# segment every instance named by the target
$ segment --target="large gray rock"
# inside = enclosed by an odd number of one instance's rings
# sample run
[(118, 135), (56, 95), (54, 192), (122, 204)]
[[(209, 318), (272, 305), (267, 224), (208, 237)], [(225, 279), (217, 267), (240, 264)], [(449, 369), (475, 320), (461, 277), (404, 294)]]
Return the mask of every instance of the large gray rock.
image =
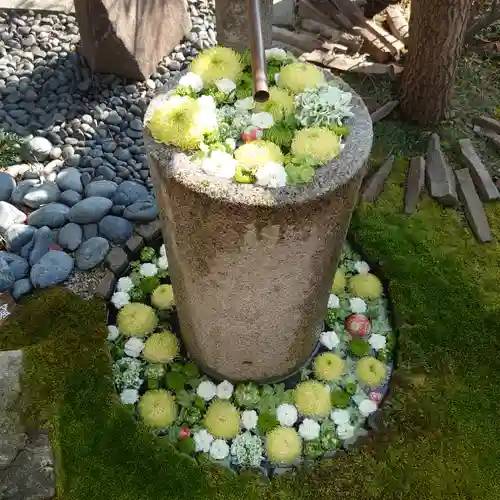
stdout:
[(29, 269), (29, 265), (27, 261), (23, 258), (16, 254), (4, 251), (0, 251), (0, 259), (4, 260), (8, 265), (11, 270), (15, 280), (19, 280), (27, 276)]
[(11, 197), (12, 192), (16, 185), (15, 181), (12, 176), (5, 172), (0, 172), (0, 201), (8, 201)]
[(19, 252), (22, 247), (27, 244), (32, 240), (34, 235), (36, 231), (36, 228), (25, 224), (12, 224), (2, 235), (6, 243), (7, 247), (11, 252), (15, 253)]
[(82, 195), (77, 192), (73, 190), (67, 190), (63, 192), (62, 192), (60, 196), (60, 202), (70, 207), (74, 206), (77, 203), (82, 200)]
[(83, 186), (81, 180), (81, 173), (77, 168), (71, 167), (60, 171), (56, 177), (56, 181), (61, 191), (72, 190), (82, 194), (83, 191)]
[(131, 237), (133, 230), (133, 226), (131, 222), (121, 217), (117, 217), (112, 215), (107, 215), (99, 223), (99, 234), (115, 244), (123, 244)]
[(101, 237), (92, 237), (81, 244), (75, 254), (75, 258), (78, 269), (83, 270), (88, 270), (93, 268), (100, 264), (105, 258), (110, 248), (109, 242), (105, 239)]
[(118, 188), (118, 184), (114, 182), (106, 180), (100, 180), (89, 183), (85, 188), (85, 196), (88, 197), (96, 196), (103, 197), (111, 199), (113, 198)]
[(47, 159), (52, 148), (51, 142), (47, 139), (43, 137), (34, 137), (23, 145), (21, 149), (21, 155), (25, 161), (30, 162), (36, 161), (39, 162), (43, 161)]
[(24, 278), (15, 282), (14, 286), (11, 293), (12, 293), (13, 298), (17, 300), (23, 296), (29, 294), (32, 289), (32, 286), (30, 281), (28, 278)]
[(75, 250), (79, 247), (83, 240), (83, 233), (82, 228), (78, 224), (72, 223), (67, 223), (60, 231), (58, 237), (58, 242), (60, 246), (64, 249), (71, 251)]
[(51, 250), (42, 257), (31, 269), (30, 278), (33, 286), (40, 288), (46, 288), (63, 282), (67, 280), (73, 270), (74, 264), (73, 258), (63, 251)]
[(96, 197), (90, 197), (83, 200), (74, 205), (69, 211), (68, 216), (68, 221), (80, 224), (98, 223), (104, 216), (108, 214), (113, 204), (113, 202), (107, 198), (94, 196)]
[(15, 278), (13, 273), (8, 264), (5, 260), (0, 258), (0, 293), (8, 290), (13, 287), (15, 282)]
[(57, 228), (63, 226), (66, 222), (68, 213), (71, 209), (65, 205), (58, 203), (51, 203), (40, 208), (31, 213), (28, 217), (28, 223), (33, 226), (40, 227), (47, 226), (51, 228)]
[(25, 180), (21, 180), (12, 192), (10, 201), (13, 203), (22, 203), (24, 197), (28, 192), (32, 188), (37, 185), (41, 183), (36, 179), (27, 179)]
[(81, 38), (82, 51), (93, 71), (111, 73), (134, 80), (143, 80), (153, 73), (158, 62), (176, 46), (190, 29), (191, 25), (186, 3), (182, 0), (171, 0), (155, 3), (154, 8), (147, 2), (138, 2), (134, 4), (134, 9), (130, 9), (127, 0), (89, 0), (85, 2), (75, 2), (75, 12), (79, 26)]
[(22, 200), (23, 203), (31, 208), (37, 209), (41, 206), (58, 201), (60, 194), (60, 190), (56, 183), (50, 182), (43, 182), (43, 183), (32, 187), (25, 195)]
[(115, 195), (113, 201), (115, 205), (123, 205), (127, 206), (140, 201), (144, 201), (149, 199), (149, 194), (146, 188), (142, 185), (132, 181), (125, 181), (119, 185)]
[(151, 221), (156, 219), (158, 215), (156, 203), (152, 201), (140, 201), (126, 207), (123, 213), (123, 217), (129, 220), (139, 222), (146, 222)]
[(12, 205), (4, 201), (0, 201), (0, 234), (2, 234), (10, 228), (14, 224), (18, 224), (22, 223), (26, 221), (26, 215), (21, 211)]
[(84, 241), (97, 236), (99, 235), (99, 228), (98, 224), (94, 223), (90, 223), (92, 224), (87, 224), (83, 225), (83, 237)]
[(45, 226), (37, 230), (34, 236), (33, 242), (33, 246), (30, 252), (29, 261), (31, 266), (37, 263), (52, 247), (54, 243), (52, 232), (50, 228)]

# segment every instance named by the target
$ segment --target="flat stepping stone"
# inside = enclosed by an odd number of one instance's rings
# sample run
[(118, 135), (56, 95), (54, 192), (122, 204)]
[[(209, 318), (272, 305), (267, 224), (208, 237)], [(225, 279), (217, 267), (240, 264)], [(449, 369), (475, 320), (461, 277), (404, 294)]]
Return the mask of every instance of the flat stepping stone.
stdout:
[(459, 143), (461, 155), (468, 168), (479, 195), (482, 201), (486, 202), (500, 199), (500, 194), (491, 177), (488, 171), (477, 154), (470, 139), (460, 139)]
[(440, 137), (436, 134), (432, 134), (429, 140), (427, 154), (427, 160), (426, 177), (429, 191), (431, 196), (444, 206), (456, 206), (458, 202), (456, 187), (456, 182), (452, 169), (449, 165), (440, 146)]
[(471, 176), (468, 169), (462, 169), (455, 172), (459, 197), (462, 204), (464, 212), (472, 231), (478, 240), (483, 243), (491, 241), (492, 236), (488, 221), (485, 213), (483, 205), (477, 193)]
[(493, 132), (500, 134), (500, 122), (494, 119), (484, 115), (478, 117), (474, 117), (472, 121), (474, 125), (477, 125), (482, 128), (491, 130)]
[(500, 149), (500, 134), (495, 133), (494, 131), (476, 125), (473, 130), (477, 134), (484, 137), (486, 137), (491, 140), (490, 141), (496, 148)]
[(407, 215), (413, 213), (416, 209), (425, 181), (425, 161), (422, 156), (411, 158), (407, 175), (405, 196), (404, 203), (404, 211)]
[(373, 112), (372, 112), (370, 116), (373, 124), (374, 124), (381, 120), (385, 118), (399, 105), (399, 101), (395, 100), (394, 101), (390, 101), (380, 107)]
[(377, 171), (372, 175), (368, 179), (365, 184), (362, 195), (362, 200), (368, 203), (373, 203), (380, 195), (383, 189), (384, 185), (386, 181), (389, 176), (394, 164), (395, 156), (391, 155)]

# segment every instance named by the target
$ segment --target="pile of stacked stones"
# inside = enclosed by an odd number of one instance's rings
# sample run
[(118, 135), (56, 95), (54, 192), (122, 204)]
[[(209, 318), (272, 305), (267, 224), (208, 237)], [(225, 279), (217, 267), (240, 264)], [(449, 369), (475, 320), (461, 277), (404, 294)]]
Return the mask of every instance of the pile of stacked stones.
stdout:
[(75, 269), (87, 270), (100, 265), (113, 245), (121, 245), (132, 233), (134, 224), (155, 220), (157, 213), (142, 134), (142, 121), (146, 108), (156, 89), (160, 88), (179, 71), (183, 70), (200, 50), (215, 45), (213, 1), (189, 0), (189, 6), (193, 28), (184, 41), (160, 62), (155, 72), (144, 82), (127, 82), (113, 75), (93, 75), (73, 49), (80, 39), (75, 19), (72, 15), (6, 11), (0, 12), (0, 129), (21, 135), (27, 140), (22, 149), (22, 163), (10, 166), (0, 165), (0, 235), (5, 251), (0, 251), (0, 293), (9, 290), (16, 299), (30, 292), (33, 286), (43, 288), (64, 282)]

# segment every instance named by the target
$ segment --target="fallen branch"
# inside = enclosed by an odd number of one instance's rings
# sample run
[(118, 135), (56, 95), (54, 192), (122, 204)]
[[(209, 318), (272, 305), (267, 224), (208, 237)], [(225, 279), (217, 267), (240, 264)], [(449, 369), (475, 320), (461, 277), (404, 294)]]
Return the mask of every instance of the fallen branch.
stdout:
[(489, 11), (474, 23), (470, 29), (466, 32), (465, 39), (465, 44), (470, 44), (474, 39), (476, 35), (489, 26), (498, 20), (500, 20), (499, 0), (493, 0)]

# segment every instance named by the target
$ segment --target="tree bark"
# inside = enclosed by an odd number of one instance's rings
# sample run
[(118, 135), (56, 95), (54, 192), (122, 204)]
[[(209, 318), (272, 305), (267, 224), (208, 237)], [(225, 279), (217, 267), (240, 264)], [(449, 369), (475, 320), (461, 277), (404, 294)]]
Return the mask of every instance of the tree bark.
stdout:
[(413, 0), (409, 31), (410, 37), (407, 56), (401, 82), (400, 97), (401, 112), (406, 119), (414, 121), (423, 126), (435, 125), (444, 119), (453, 95), (457, 62), (461, 51), (473, 0)]

